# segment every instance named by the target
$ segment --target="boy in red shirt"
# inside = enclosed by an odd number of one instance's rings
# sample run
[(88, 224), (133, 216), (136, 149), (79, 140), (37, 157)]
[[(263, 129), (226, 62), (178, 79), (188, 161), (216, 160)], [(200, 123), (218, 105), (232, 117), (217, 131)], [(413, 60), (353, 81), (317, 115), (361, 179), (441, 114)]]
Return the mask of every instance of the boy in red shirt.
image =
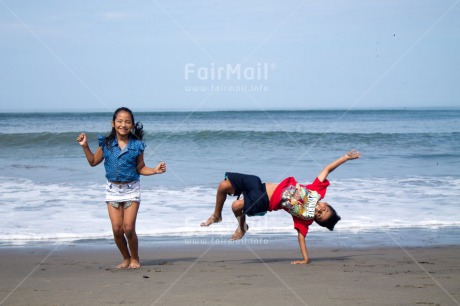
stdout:
[[(222, 222), (222, 211), (227, 195), (239, 196), (237, 200), (233, 202), (232, 207), (233, 212), (238, 221), (238, 226), (231, 239), (236, 240), (241, 239), (248, 229), (245, 219), (246, 215), (251, 216), (263, 215), (268, 211), (283, 209), (293, 215), (294, 227), (298, 232), (298, 238), (299, 246), (303, 256), (303, 260), (295, 261), (291, 264), (308, 264), (309, 260), (305, 240), (309, 225), (314, 221), (320, 225), (332, 231), (335, 225), (341, 219), (328, 203), (319, 201), (325, 196), (326, 190), (330, 183), (327, 179), (328, 175), (339, 166), (349, 160), (358, 158), (362, 155), (354, 149), (331, 163), (324, 168), (311, 185), (301, 185), (292, 177), (288, 177), (280, 183), (262, 183), (258, 176), (227, 172), (224, 180), (219, 183), (216, 198), (216, 204), (214, 212), (209, 219), (201, 224), (201, 226), (208, 226), (213, 223)], [(242, 193), (244, 198), (239, 198)]]

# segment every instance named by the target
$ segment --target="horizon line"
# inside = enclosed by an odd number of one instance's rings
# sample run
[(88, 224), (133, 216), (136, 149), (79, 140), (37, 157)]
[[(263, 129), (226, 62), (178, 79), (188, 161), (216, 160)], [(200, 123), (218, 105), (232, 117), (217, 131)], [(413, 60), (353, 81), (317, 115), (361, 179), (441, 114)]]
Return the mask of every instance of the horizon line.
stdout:
[[(314, 111), (343, 111), (348, 109), (346, 108), (288, 108), (286, 109), (270, 108), (264, 110), (256, 109), (246, 109), (243, 108), (239, 109), (203, 109), (195, 112), (275, 112)], [(7, 113), (112, 113), (112, 111), (108, 111), (105, 109), (92, 109), (88, 110), (82, 109), (0, 109), (0, 113), (4, 114)], [(357, 108), (351, 111), (389, 111), (420, 110), (460, 110), (460, 106), (427, 106), (423, 107), (417, 106), (412, 107), (393, 107), (389, 108), (381, 107)], [(165, 109), (143, 108), (137, 108), (129, 107), (135, 112), (156, 112), (160, 113), (173, 112), (189, 112), (194, 110), (192, 109), (181, 108), (175, 109)]]

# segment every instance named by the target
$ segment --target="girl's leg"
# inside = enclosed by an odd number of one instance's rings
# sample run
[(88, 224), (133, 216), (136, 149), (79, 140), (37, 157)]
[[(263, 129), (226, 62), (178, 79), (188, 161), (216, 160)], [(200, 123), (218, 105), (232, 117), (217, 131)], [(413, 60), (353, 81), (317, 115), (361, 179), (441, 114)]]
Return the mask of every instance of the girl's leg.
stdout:
[(244, 199), (240, 199), (242, 200), (237, 200), (233, 202), (232, 206), (232, 210), (235, 216), (238, 221), (238, 225), (237, 228), (231, 238), (231, 240), (238, 240), (242, 238), (245, 234), (249, 228), (245, 221), (246, 217), (243, 213), (244, 203)]
[(137, 214), (139, 209), (140, 203), (138, 202), (132, 202), (132, 205), (124, 210), (123, 227), (124, 233), (127, 239), (130, 253), (131, 255), (131, 259), (128, 268), (139, 268), (140, 266), (138, 251), (138, 238), (135, 229)]
[(216, 195), (216, 201), (215, 208), (213, 214), (209, 217), (207, 221), (201, 223), (201, 226), (208, 226), (213, 223), (217, 223), (222, 221), (222, 212), (223, 206), (227, 196), (227, 194), (234, 194), (235, 191), (229, 180), (224, 180), (219, 183), (219, 184)]
[(109, 204), (107, 204), (109, 216), (111, 221), (113, 234), (115, 242), (123, 257), (123, 261), (118, 266), (117, 264), (117, 268), (128, 268), (130, 263), (131, 257), (127, 245), (126, 239), (124, 235), (123, 224), (123, 217), (124, 213), (123, 208), (121, 205), (117, 208), (116, 208)]

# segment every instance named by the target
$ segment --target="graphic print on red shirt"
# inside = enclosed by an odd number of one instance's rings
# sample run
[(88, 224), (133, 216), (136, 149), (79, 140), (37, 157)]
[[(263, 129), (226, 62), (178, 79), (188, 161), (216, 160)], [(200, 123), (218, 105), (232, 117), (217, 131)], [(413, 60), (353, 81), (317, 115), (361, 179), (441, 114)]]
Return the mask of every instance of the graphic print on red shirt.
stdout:
[[(314, 219), (314, 214), (312, 218), (311, 211), (312, 207), (308, 207), (307, 199), (310, 198), (310, 202), (316, 201), (316, 202), (325, 197), (327, 187), (331, 184), (327, 179), (321, 182), (317, 177), (312, 184), (306, 185), (298, 184), (294, 177), (288, 177), (279, 184), (273, 193), (269, 204), (268, 211), (275, 211), (281, 209), (283, 209), (292, 215), (294, 223), (294, 228), (298, 230), (304, 237), (308, 232), (309, 225), (313, 223)], [(313, 206), (311, 202), (309, 206)]]

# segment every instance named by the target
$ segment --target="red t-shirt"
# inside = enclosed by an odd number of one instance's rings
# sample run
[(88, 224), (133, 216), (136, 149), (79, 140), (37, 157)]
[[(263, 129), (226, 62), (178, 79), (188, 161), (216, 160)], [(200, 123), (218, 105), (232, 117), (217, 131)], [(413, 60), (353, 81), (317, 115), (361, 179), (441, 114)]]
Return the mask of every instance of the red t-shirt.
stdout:
[(324, 198), (327, 188), (330, 184), (326, 178), (322, 183), (317, 177), (312, 184), (306, 185), (298, 184), (294, 177), (288, 177), (280, 183), (274, 191), (269, 203), (268, 211), (275, 211), (281, 209), (283, 209), (293, 215), (294, 226), (303, 236), (307, 236), (309, 225), (313, 223), (314, 218), (299, 218), (294, 215), (293, 208), (285, 205), (286, 201), (283, 197), (283, 195), (290, 194), (300, 203), (304, 203), (307, 197), (316, 194), (317, 198), (320, 199)]

